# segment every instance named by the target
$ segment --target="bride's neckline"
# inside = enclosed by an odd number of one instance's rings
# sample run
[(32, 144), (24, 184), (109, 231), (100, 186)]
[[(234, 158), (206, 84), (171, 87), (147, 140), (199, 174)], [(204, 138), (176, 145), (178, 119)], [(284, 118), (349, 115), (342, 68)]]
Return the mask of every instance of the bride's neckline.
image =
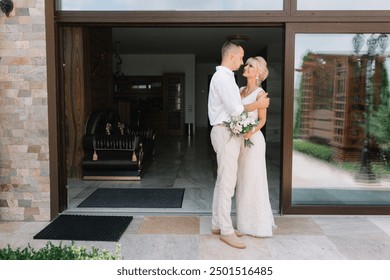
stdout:
[(256, 87), (247, 89), (247, 87), (246, 88), (245, 86), (241, 92), (241, 97), (244, 98), (245, 98), (249, 96), (254, 92), (260, 88), (261, 87)]

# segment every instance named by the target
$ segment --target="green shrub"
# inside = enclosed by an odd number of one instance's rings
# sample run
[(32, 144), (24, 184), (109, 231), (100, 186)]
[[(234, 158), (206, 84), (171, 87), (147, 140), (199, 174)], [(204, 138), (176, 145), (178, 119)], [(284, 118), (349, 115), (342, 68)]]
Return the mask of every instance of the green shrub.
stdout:
[(8, 244), (7, 248), (0, 249), (0, 260), (118, 260), (123, 258), (120, 255), (120, 245), (117, 245), (115, 254), (110, 253), (106, 250), (101, 250), (97, 248), (92, 247), (91, 251), (87, 251), (86, 247), (82, 246), (74, 246), (73, 241), (71, 245), (63, 245), (61, 242), (59, 245), (55, 245), (49, 241), (44, 247), (38, 250), (32, 248), (30, 244), (26, 247), (22, 249), (21, 248), (13, 249)]
[(301, 152), (319, 159), (324, 161), (331, 162), (332, 160), (332, 151), (330, 147), (323, 145), (317, 144), (302, 140), (294, 140), (293, 145), (294, 150)]
[[(332, 148), (328, 146), (312, 143), (308, 141), (295, 139), (293, 143), (293, 148), (295, 150), (313, 157), (330, 163), (340, 168), (349, 172), (354, 173), (358, 172), (361, 166), (360, 161), (354, 162), (338, 162), (333, 160)], [(372, 170), (376, 175), (381, 176), (390, 176), (390, 166), (387, 162), (387, 153), (381, 162), (372, 162), (371, 165)]]

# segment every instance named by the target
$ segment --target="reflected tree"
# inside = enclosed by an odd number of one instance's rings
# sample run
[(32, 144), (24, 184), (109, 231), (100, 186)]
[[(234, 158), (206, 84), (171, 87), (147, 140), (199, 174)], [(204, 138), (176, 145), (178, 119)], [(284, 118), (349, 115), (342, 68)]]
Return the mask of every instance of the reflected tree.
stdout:
[(381, 160), (385, 160), (386, 165), (389, 160), (390, 152), (390, 92), (389, 87), (388, 72), (385, 64), (383, 64), (382, 79), (382, 90), (380, 98), (381, 99), (379, 104), (374, 110), (372, 116), (372, 120), (370, 129), (372, 136), (374, 136), (377, 142), (380, 147), (380, 154)]

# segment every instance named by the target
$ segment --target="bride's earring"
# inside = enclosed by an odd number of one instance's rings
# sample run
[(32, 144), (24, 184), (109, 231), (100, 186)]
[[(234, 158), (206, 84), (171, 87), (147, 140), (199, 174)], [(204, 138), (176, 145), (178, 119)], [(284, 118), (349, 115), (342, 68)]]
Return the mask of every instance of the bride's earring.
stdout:
[(261, 85), (261, 81), (260, 76), (256, 76), (256, 83), (260, 86)]

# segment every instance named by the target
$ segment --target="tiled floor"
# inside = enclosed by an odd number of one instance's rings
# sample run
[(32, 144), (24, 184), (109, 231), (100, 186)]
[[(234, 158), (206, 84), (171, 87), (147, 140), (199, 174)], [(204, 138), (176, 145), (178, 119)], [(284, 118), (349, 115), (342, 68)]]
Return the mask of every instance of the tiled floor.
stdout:
[[(136, 216), (118, 242), (121, 246), (121, 256), (127, 260), (135, 259), (140, 260), (164, 259), (171, 260), (218, 260), (222, 259), (283, 260), (390, 260), (390, 217), (385, 216), (275, 216), (277, 227), (272, 238), (257, 238), (249, 236), (241, 237), (248, 247), (244, 249), (234, 249), (219, 240), (218, 236), (211, 234), (210, 227), (211, 223), (210, 216)], [(35, 248), (42, 248), (48, 240), (34, 240), (33, 236), (48, 224), (44, 222), (14, 222), (0, 224), (0, 248), (5, 248), (9, 244), (13, 247), (25, 247), (28, 243)], [(75, 241), (76, 245), (106, 249), (114, 253), (117, 242), (87, 242)], [(60, 241), (51, 241), (57, 245)], [(71, 241), (61, 241), (65, 244)]]

